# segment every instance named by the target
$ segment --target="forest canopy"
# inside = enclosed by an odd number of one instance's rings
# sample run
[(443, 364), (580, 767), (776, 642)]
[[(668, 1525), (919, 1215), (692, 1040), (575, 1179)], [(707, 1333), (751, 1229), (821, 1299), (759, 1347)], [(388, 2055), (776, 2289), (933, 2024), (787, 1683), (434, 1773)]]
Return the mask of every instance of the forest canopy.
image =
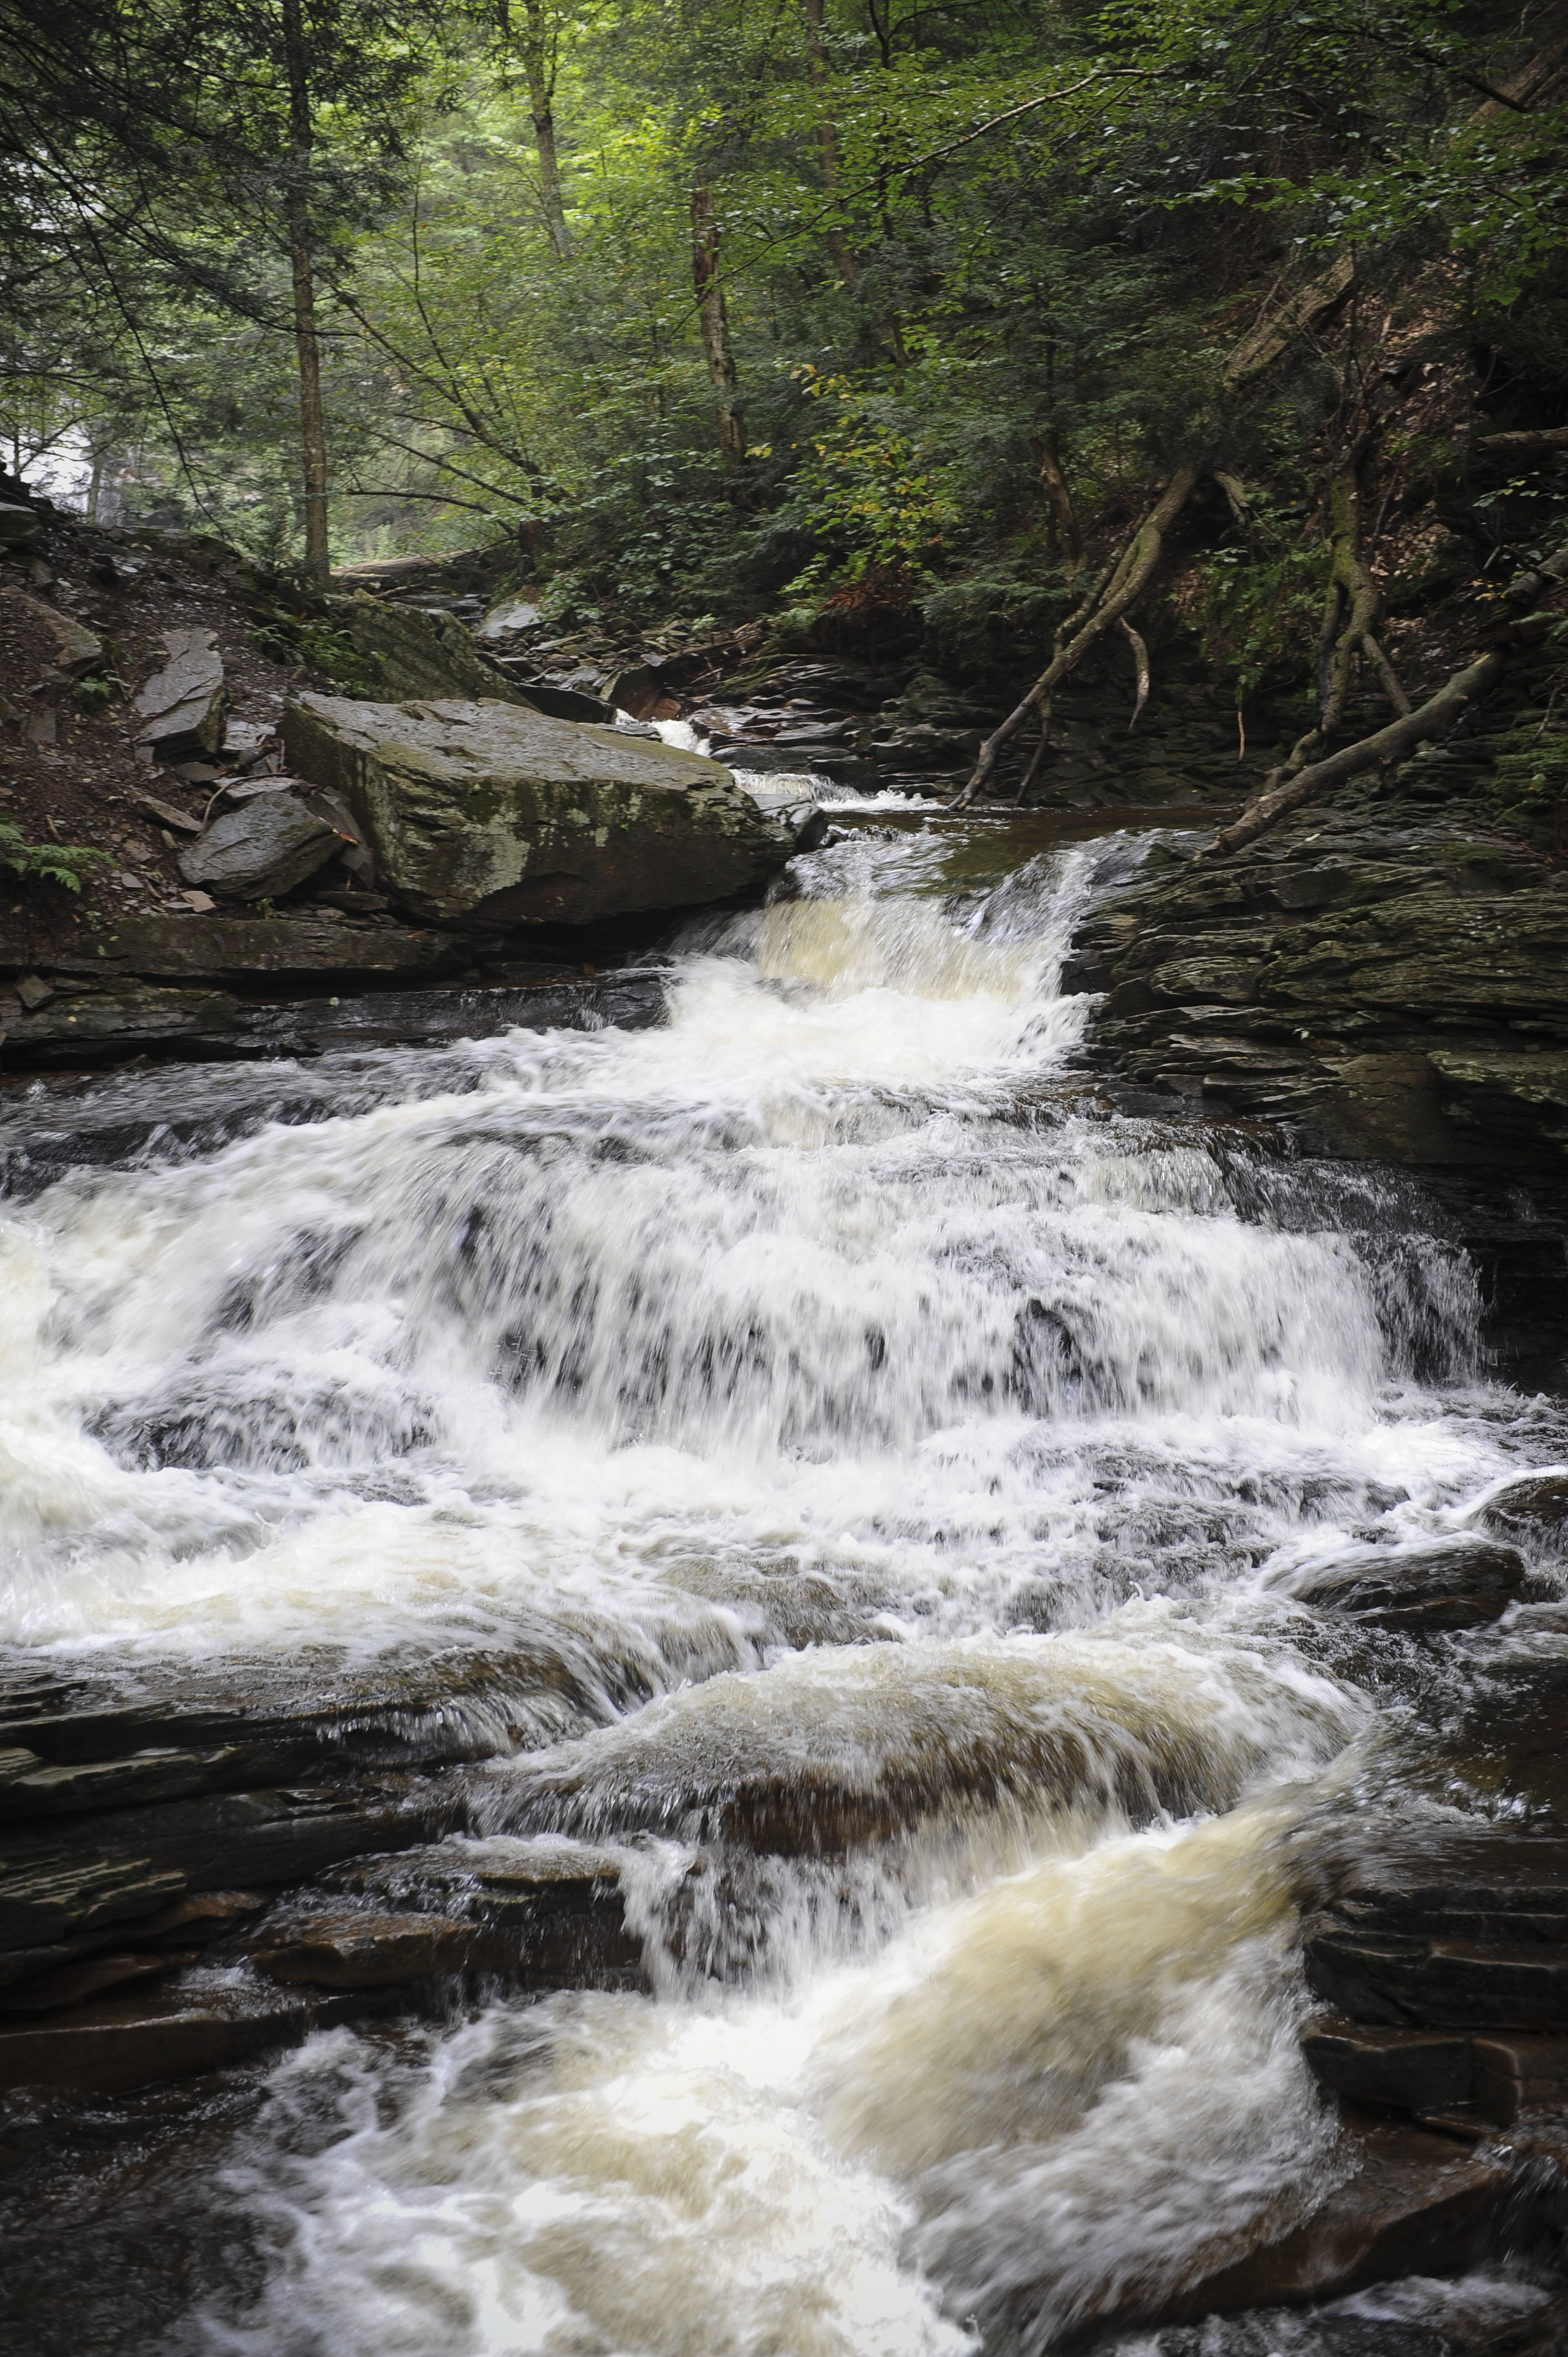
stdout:
[[(1028, 0), (1, 0), (0, 396), (12, 468), (37, 483), (70, 459), (97, 515), (195, 522), (282, 567), (510, 538), (564, 615), (811, 617), (882, 602), (972, 651), (1060, 616), (1096, 565), (1187, 469), (1222, 522), (1194, 592), (1243, 683), (1319, 600), (1335, 467), (1377, 435), (1387, 465), (1453, 466), (1455, 447), (1560, 428), (1568, 369), (1568, 11), (1438, 0), (1117, 0), (1099, 8)], [(1525, 554), (1551, 539), (1562, 476), (1503, 456), (1465, 492), (1483, 528)], [(1444, 404), (1404, 400), (1435, 371)]]

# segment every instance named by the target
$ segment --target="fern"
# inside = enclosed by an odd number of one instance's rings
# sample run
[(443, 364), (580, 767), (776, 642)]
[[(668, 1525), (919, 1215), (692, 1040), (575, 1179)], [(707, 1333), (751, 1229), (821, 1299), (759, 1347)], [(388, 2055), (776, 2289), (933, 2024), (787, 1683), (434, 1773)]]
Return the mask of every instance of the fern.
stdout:
[(0, 818), (0, 866), (25, 882), (54, 884), (79, 895), (84, 880), (93, 867), (107, 863), (107, 854), (89, 846), (29, 844), (15, 822)]

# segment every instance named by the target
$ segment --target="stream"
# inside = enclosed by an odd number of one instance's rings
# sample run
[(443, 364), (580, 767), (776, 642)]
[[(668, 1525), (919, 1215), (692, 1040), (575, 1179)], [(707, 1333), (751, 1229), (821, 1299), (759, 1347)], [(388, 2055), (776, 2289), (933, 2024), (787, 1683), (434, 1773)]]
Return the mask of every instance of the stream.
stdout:
[[(0, 1210), (0, 1635), (58, 1659), (190, 1665), (569, 1653), (586, 1708), (521, 1697), (510, 1754), (470, 1769), (475, 1830), (449, 1850), (590, 1842), (616, 1854), (652, 1992), (516, 1993), (322, 2030), (200, 2111), (137, 2111), (134, 2161), (83, 2135), (50, 2194), (64, 2230), (52, 2301), (80, 2266), (125, 2351), (343, 2357), (1033, 2357), (1304, 2218), (1349, 2164), (1297, 2043), (1307, 2011), (1289, 1860), (1314, 1826), (1396, 1791), (1412, 1810), (1487, 1806), (1422, 1769), (1423, 1734), (1459, 1705), (1477, 1659), (1552, 1641), (1528, 1620), (1426, 1649), (1306, 1611), (1291, 1584), (1352, 1548), (1427, 1545), (1503, 1476), (1568, 1455), (1560, 1407), (1489, 1377), (1476, 1277), (1414, 1178), (1295, 1153), (1271, 1132), (1118, 1099), (1082, 1055), (1089, 1001), (1057, 992), (1072, 930), (1160, 834), (853, 802), (768, 908), (694, 920), (663, 958), (666, 1018), (649, 1028), (530, 1032), (320, 1067), (285, 1119), (253, 1117), (276, 1079), (252, 1070), (102, 1082), (53, 1117), (178, 1100), (217, 1107), (199, 1141), (155, 1122), (116, 1167), (73, 1170)], [(1359, 2298), (1262, 2338), (1215, 2327), (1205, 2351), (1427, 2350), (1466, 2304), (1499, 2318), (1538, 2295), (1508, 2273)], [(136, 2322), (147, 2268), (182, 2287)]]

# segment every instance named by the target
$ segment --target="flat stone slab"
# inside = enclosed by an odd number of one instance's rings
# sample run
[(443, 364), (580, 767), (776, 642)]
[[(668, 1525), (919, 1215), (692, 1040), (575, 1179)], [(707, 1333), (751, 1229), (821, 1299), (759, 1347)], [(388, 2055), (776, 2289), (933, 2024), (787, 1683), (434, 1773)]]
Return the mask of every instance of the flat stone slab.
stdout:
[(424, 920), (506, 923), (585, 922), (616, 913), (721, 900), (758, 886), (791, 856), (792, 840), (717, 763), (609, 726), (574, 724), (498, 700), (378, 705), (312, 695), (298, 698), (285, 716), (285, 742), (289, 767), (316, 784), (341, 795), (371, 847), (379, 886)]
[(124, 921), (102, 939), (107, 957), (132, 974), (153, 978), (216, 980), (242, 985), (255, 975), (303, 981), (343, 977), (410, 981), (451, 971), (465, 955), (450, 935), (403, 927), (355, 925), (316, 915), (262, 917), (193, 914), (188, 917), (141, 917)]
[(164, 633), (168, 663), (144, 684), (134, 702), (141, 722), (135, 739), (164, 761), (219, 753), (223, 744), (225, 703), (224, 671), (212, 630), (194, 627), (173, 630)]

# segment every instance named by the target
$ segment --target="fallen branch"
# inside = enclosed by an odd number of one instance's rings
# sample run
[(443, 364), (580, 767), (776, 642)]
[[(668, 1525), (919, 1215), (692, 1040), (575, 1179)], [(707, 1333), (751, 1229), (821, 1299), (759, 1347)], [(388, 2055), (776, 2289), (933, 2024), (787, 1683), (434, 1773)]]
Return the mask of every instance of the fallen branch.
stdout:
[(1472, 447), (1475, 451), (1505, 457), (1526, 457), (1568, 450), (1568, 424), (1558, 428), (1508, 432), (1480, 437)]
[(1367, 769), (1397, 763), (1418, 744), (1443, 736), (1500, 675), (1504, 666), (1503, 651), (1494, 648), (1455, 675), (1423, 705), (1397, 718), (1380, 731), (1345, 748), (1261, 792), (1231, 825), (1219, 831), (1202, 855), (1234, 851), (1257, 837), (1284, 815)]

